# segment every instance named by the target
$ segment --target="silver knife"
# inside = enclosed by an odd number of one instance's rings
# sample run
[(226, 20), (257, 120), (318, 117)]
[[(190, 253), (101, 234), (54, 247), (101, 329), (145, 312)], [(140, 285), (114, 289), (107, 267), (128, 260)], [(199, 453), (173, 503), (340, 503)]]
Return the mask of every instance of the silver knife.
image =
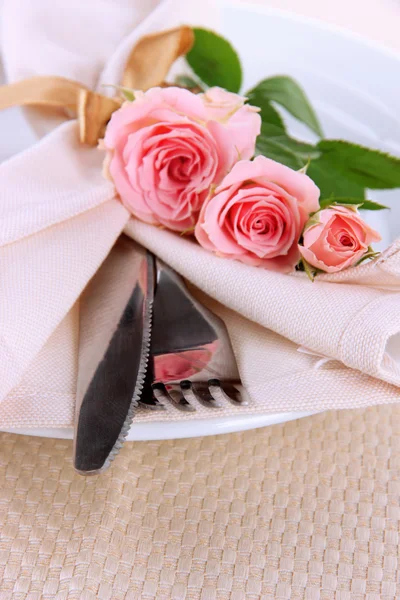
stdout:
[(75, 469), (83, 474), (96, 474), (106, 469), (120, 449), (127, 434), (144, 385), (150, 348), (152, 307), (154, 294), (154, 257), (126, 236), (121, 236), (85, 290), (80, 301), (79, 356), (75, 421), (74, 454), (73, 460)]

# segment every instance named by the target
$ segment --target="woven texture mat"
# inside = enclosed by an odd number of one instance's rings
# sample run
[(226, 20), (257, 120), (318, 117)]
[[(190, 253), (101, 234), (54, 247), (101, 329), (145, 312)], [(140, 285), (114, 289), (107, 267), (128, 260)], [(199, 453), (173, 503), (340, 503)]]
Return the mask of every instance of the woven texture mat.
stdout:
[(283, 425), (243, 433), (195, 439), (127, 444), (107, 474), (86, 479), (74, 474), (71, 464), (71, 442), (0, 434), (0, 599), (139, 599), (254, 600), (259, 599), (390, 600), (399, 597), (400, 406), (390, 405), (361, 410), (330, 412)]

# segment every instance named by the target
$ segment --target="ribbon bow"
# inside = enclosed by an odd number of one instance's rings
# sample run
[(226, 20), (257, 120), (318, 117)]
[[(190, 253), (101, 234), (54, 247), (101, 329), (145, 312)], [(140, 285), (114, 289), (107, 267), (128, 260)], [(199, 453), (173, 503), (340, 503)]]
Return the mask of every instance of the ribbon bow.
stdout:
[[(109, 97), (90, 90), (79, 82), (56, 76), (36, 76), (0, 87), (0, 110), (15, 106), (36, 106), (62, 110), (69, 116), (77, 117), (79, 125), (79, 138), (82, 143), (95, 146), (104, 133), (104, 129), (111, 116), (122, 104), (122, 99), (118, 97)], [(193, 45), (194, 37), (192, 29), (186, 25), (176, 28), (144, 36), (138, 42), (128, 57), (122, 76), (121, 87), (143, 91), (162, 84), (171, 66), (177, 58), (187, 53)]]

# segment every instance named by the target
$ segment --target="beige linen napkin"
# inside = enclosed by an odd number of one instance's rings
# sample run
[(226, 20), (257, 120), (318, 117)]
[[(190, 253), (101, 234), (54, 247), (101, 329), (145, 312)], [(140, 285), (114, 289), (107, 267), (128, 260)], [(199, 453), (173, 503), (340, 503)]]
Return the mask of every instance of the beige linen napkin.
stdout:
[[(112, 185), (101, 178), (101, 151), (78, 145), (76, 124), (72, 121), (59, 126), (36, 145), (0, 166), (0, 253), (1, 275), (0, 334), (0, 427), (68, 426), (72, 424), (77, 364), (79, 295), (123, 230), (161, 257), (208, 296), (201, 296), (227, 323), (243, 380), (253, 401), (247, 412), (274, 412), (360, 406), (396, 400), (399, 396), (400, 374), (400, 345), (399, 244), (394, 244), (379, 260), (335, 276), (323, 276), (313, 284), (302, 274), (290, 276), (273, 273), (210, 255), (192, 241), (133, 220), (115, 197)], [(99, 90), (101, 83), (118, 84), (126, 56), (142, 34), (184, 23), (208, 23), (215, 13), (207, 3), (168, 1), (158, 2), (75, 2), (66, 6), (60, 1), (6, 0), (2, 36), (6, 70), (11, 80), (34, 74), (60, 75), (76, 79)], [(144, 413), (138, 415), (139, 420), (182, 418), (169, 410), (164, 415)], [(320, 366), (314, 354), (334, 359)], [(193, 418), (210, 416), (207, 409), (200, 409)], [(306, 347), (312, 354), (298, 353), (299, 346)]]

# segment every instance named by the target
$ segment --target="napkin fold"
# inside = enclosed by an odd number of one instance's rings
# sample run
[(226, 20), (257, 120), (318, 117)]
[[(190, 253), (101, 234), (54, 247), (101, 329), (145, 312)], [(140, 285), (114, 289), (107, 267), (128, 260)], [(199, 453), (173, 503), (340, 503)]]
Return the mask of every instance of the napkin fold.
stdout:
[[(209, 254), (192, 241), (155, 228), (132, 219), (125, 230), (140, 243), (145, 245), (207, 294), (248, 319), (289, 339), (300, 346), (305, 346), (315, 352), (340, 361), (347, 366), (396, 385), (400, 385), (400, 364), (397, 360), (397, 336), (400, 351), (400, 294), (374, 286), (382, 285), (382, 266), (386, 277), (387, 259), (384, 255), (377, 263), (367, 265), (352, 276), (353, 283), (346, 283), (339, 277), (331, 277), (330, 281), (320, 281), (310, 282), (305, 274), (290, 276), (246, 265)], [(399, 261), (399, 253), (390, 248), (391, 262)]]
[[(0, 329), (0, 427), (39, 426), (68, 426), (72, 425), (77, 363), (79, 296), (123, 230), (182, 274), (196, 289), (201, 298), (227, 322), (242, 379), (252, 399), (248, 412), (275, 412), (361, 406), (399, 399), (400, 375), (400, 242), (395, 242), (379, 259), (335, 275), (322, 275), (312, 284), (304, 274), (286, 275), (274, 273), (211, 255), (190, 240), (132, 219), (116, 197), (113, 186), (101, 176), (102, 152), (79, 145), (76, 122), (62, 123), (36, 145), (0, 165), (0, 254), (1, 276)], [(146, 33), (185, 23), (209, 25), (218, 17), (213, 2), (142, 1), (64, 3), (58, 0), (5, 0), (2, 37), (5, 68), (10, 81), (36, 74), (60, 75), (75, 79), (104, 93), (103, 83), (118, 85), (126, 58), (137, 40)], [(138, 415), (139, 420), (179, 418), (169, 410), (163, 415)], [(315, 369), (321, 355), (333, 359)], [(205, 408), (189, 418), (211, 416)], [(302, 345), (319, 356), (297, 352)]]

